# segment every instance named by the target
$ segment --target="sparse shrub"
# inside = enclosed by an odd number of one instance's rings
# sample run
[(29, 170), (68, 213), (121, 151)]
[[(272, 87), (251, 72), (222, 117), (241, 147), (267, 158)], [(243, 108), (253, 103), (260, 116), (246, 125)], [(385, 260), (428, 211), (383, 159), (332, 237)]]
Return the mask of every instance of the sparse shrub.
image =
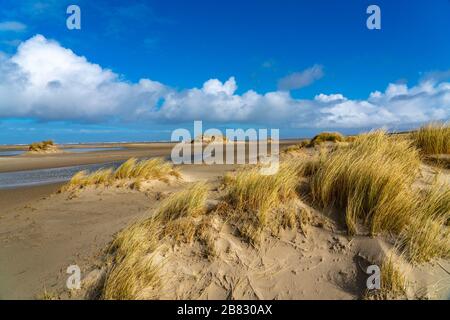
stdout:
[(450, 154), (450, 128), (449, 124), (437, 123), (438, 122), (428, 124), (420, 128), (414, 132), (410, 135), (416, 146), (420, 149), (422, 153), (427, 155), (434, 154)]

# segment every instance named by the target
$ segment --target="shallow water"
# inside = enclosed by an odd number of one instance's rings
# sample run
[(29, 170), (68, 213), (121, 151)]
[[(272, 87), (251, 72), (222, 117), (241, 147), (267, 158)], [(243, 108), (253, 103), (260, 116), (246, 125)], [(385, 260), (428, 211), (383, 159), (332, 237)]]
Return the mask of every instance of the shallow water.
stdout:
[(74, 166), (58, 168), (45, 169), (41, 169), (0, 173), (0, 189), (6, 189), (37, 185), (47, 184), (68, 181), (76, 173), (83, 170), (90, 172), (103, 168), (117, 168), (123, 161), (117, 162), (99, 164), (83, 165)]
[[(91, 148), (85, 147), (87, 148), (62, 148), (63, 152), (76, 153), (88, 152), (109, 151), (122, 150), (125, 148), (121, 147), (107, 147)], [(8, 150), (4, 151), (0, 151), (0, 157), (8, 157), (20, 155), (26, 152), (27, 151), (21, 150)]]
[(61, 149), (64, 150), (66, 152), (79, 153), (84, 152), (88, 152), (107, 151), (111, 151), (122, 150), (125, 148), (121, 147), (100, 147), (98, 148), (65, 148)]
[(0, 157), (7, 157), (19, 155), (25, 152), (26, 151), (18, 150), (11, 150), (7, 151), (0, 151)]

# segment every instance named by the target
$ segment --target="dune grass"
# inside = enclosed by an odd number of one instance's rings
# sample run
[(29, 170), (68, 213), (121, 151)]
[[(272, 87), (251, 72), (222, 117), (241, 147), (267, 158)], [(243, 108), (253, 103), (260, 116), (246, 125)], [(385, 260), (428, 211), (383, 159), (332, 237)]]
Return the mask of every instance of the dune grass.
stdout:
[(72, 178), (62, 189), (62, 191), (68, 191), (83, 188), (87, 186), (100, 185), (108, 186), (118, 181), (129, 181), (133, 183), (137, 183), (148, 180), (157, 180), (168, 181), (169, 177), (172, 176), (178, 178), (180, 177), (180, 173), (169, 163), (160, 158), (138, 161), (134, 157), (125, 162), (115, 170), (109, 168), (105, 169), (101, 169), (91, 173), (87, 173), (86, 171), (81, 171), (75, 174)]
[(336, 150), (322, 160), (312, 178), (312, 194), (316, 202), (324, 207), (336, 207), (345, 210), (347, 226), (350, 234), (356, 233), (357, 220), (362, 219), (369, 225), (372, 235), (383, 230), (399, 231), (408, 221), (413, 205), (408, 199), (411, 192), (410, 187), (417, 175), (420, 162), (416, 149), (406, 140), (402, 140), (389, 136), (383, 131), (377, 131), (359, 136), (349, 147)]
[(197, 183), (190, 187), (168, 197), (163, 203), (156, 214), (156, 217), (165, 222), (186, 217), (197, 217), (205, 213), (206, 209), (205, 204), (208, 192), (208, 186), (201, 183)]
[(53, 141), (51, 140), (45, 140), (47, 141), (37, 142), (30, 144), (28, 150), (31, 151), (38, 152), (51, 150), (56, 148)]
[(435, 182), (426, 190), (416, 195), (420, 198), (416, 201), (417, 206), (409, 224), (400, 234), (398, 243), (398, 247), (401, 248), (412, 263), (419, 263), (428, 262), (436, 258), (450, 258), (450, 185)]
[(312, 147), (318, 145), (319, 145), (324, 142), (343, 142), (345, 141), (345, 137), (341, 134), (337, 132), (323, 132), (313, 137), (314, 138), (310, 141), (309, 146)]
[(410, 261), (420, 263), (436, 258), (444, 258), (449, 256), (450, 248), (448, 223), (450, 212), (450, 189), (448, 185), (435, 184), (422, 190), (412, 186), (418, 176), (420, 161), (418, 150), (412, 145), (410, 140), (401, 137), (388, 135), (381, 130), (359, 136), (349, 147), (337, 149), (324, 157), (314, 165), (311, 177), (311, 192), (314, 200), (320, 207), (332, 207), (345, 211), (345, 219), (349, 234), (356, 234), (360, 223), (367, 226), (372, 236), (386, 230), (397, 235), (400, 246)]
[(160, 207), (153, 216), (132, 225), (118, 233), (111, 245), (109, 251), (112, 257), (111, 267), (107, 274), (103, 294), (103, 299), (154, 299), (159, 297), (163, 282), (163, 274), (161, 270), (164, 265), (164, 260), (159, 256), (164, 246), (164, 240), (169, 238), (178, 241), (182, 240), (186, 242), (189, 233), (192, 241), (196, 235), (202, 240), (205, 233), (204, 227), (201, 221), (197, 223), (194, 219), (206, 213), (206, 202), (208, 187), (204, 184), (194, 184), (186, 189), (174, 194), (163, 201)]
[(187, 243), (191, 243), (198, 237), (199, 227), (203, 219), (206, 212), (206, 203), (208, 192), (208, 186), (201, 183), (197, 183), (185, 189), (172, 195), (165, 199), (156, 213), (155, 218), (159, 220), (163, 226), (163, 234), (175, 240), (176, 243), (182, 242)]
[(309, 147), (310, 143), (310, 141), (309, 140), (305, 140), (303, 141), (302, 141), (298, 144), (292, 145), (283, 150), (283, 153), (286, 153), (297, 152), (307, 147)]
[(448, 123), (444, 124), (445, 123), (434, 122), (436, 123), (430, 123), (422, 127), (410, 134), (411, 139), (413, 140), (416, 146), (420, 149), (422, 153), (427, 155), (434, 154), (450, 154), (450, 126)]
[(405, 276), (401, 270), (397, 267), (398, 263), (397, 258), (392, 254), (384, 260), (380, 269), (381, 273), (381, 288), (377, 290), (366, 292), (365, 299), (374, 300), (391, 300), (406, 299), (406, 294), (407, 281)]
[(103, 299), (123, 300), (146, 299), (152, 299), (157, 297), (158, 292), (161, 288), (162, 284), (161, 272), (162, 262), (155, 259), (160, 245), (161, 226), (155, 219), (148, 219), (142, 222), (137, 223), (119, 232), (112, 244), (110, 252), (113, 256), (110, 269), (107, 274), (102, 295)]
[[(271, 228), (276, 228), (278, 223), (294, 228), (296, 215), (293, 211), (285, 208), (281, 211), (283, 205), (288, 203), (296, 197), (296, 189), (298, 185), (298, 179), (302, 169), (301, 164), (293, 161), (286, 161), (280, 165), (279, 171), (273, 175), (262, 175), (257, 168), (241, 171), (233, 178), (227, 178), (225, 204), (223, 210), (228, 212), (237, 225), (239, 230), (243, 236), (256, 245), (259, 241), (259, 237), (262, 230), (270, 225)], [(284, 216), (278, 218), (276, 214)]]
[(436, 258), (450, 258), (450, 228), (443, 225), (442, 221), (430, 219), (425, 220), (420, 220), (410, 224), (400, 235), (399, 245), (404, 251), (411, 263), (418, 264), (428, 262)]

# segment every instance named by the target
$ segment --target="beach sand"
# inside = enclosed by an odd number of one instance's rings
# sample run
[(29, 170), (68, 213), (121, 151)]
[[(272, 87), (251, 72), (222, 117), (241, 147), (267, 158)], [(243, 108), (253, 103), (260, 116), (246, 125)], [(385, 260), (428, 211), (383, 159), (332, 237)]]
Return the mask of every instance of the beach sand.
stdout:
[[(197, 181), (207, 182), (210, 186), (209, 201), (216, 202), (222, 195), (220, 188), (221, 177), (226, 173), (237, 169), (236, 165), (184, 165), (180, 168), (184, 180), (178, 182), (158, 183), (143, 192), (126, 188), (93, 188), (73, 193), (57, 193), (62, 184), (56, 184), (5, 190), (0, 190), (0, 299), (28, 299), (43, 298), (45, 293), (65, 299), (87, 297), (83, 291), (72, 293), (65, 288), (68, 266), (75, 264), (81, 268), (82, 278), (98, 278), (103, 272), (105, 251), (116, 233), (132, 223), (150, 215), (167, 196)], [(217, 233), (218, 257), (212, 263), (203, 257), (201, 247), (182, 245), (172, 248), (172, 259), (165, 274), (173, 281), (166, 285), (171, 293), (167, 298), (215, 299), (360, 299), (365, 287), (367, 261), (375, 261), (393, 246), (384, 237), (348, 237), (344, 227), (332, 212), (319, 212), (308, 206), (312, 218), (307, 234), (294, 230), (282, 232), (278, 237), (268, 236), (257, 251), (231, 230), (218, 226)], [(128, 146), (122, 150), (87, 153), (8, 157), (0, 160), (0, 172), (6, 172), (126, 160), (131, 157), (169, 156), (172, 144), (141, 144)], [(435, 265), (414, 270), (418, 284), (448, 279), (443, 269)], [(282, 143), (282, 149), (296, 141)]]

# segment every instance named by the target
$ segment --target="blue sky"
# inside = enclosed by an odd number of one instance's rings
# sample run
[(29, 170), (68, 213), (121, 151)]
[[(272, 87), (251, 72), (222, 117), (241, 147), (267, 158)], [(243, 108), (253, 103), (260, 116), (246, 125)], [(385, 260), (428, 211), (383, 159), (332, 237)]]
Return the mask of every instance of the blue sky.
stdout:
[[(413, 127), (430, 120), (448, 120), (450, 115), (450, 0), (422, 1), (368, 1), (362, 0), (340, 1), (327, 0), (305, 1), (294, 0), (164, 1), (80, 1), (72, 0), (30, 1), (1, 0), (0, 10), (0, 143), (21, 143), (50, 138), (60, 142), (89, 141), (168, 140), (174, 128), (191, 127), (193, 120), (203, 120), (210, 126), (221, 128), (234, 127), (256, 127), (279, 128), (281, 137), (308, 136), (323, 130), (339, 130), (348, 134), (382, 126), (396, 130)], [(71, 3), (81, 7), (82, 30), (67, 30), (66, 25), (66, 8)], [(367, 30), (366, 25), (366, 7), (375, 3), (381, 8), (382, 30)]]

